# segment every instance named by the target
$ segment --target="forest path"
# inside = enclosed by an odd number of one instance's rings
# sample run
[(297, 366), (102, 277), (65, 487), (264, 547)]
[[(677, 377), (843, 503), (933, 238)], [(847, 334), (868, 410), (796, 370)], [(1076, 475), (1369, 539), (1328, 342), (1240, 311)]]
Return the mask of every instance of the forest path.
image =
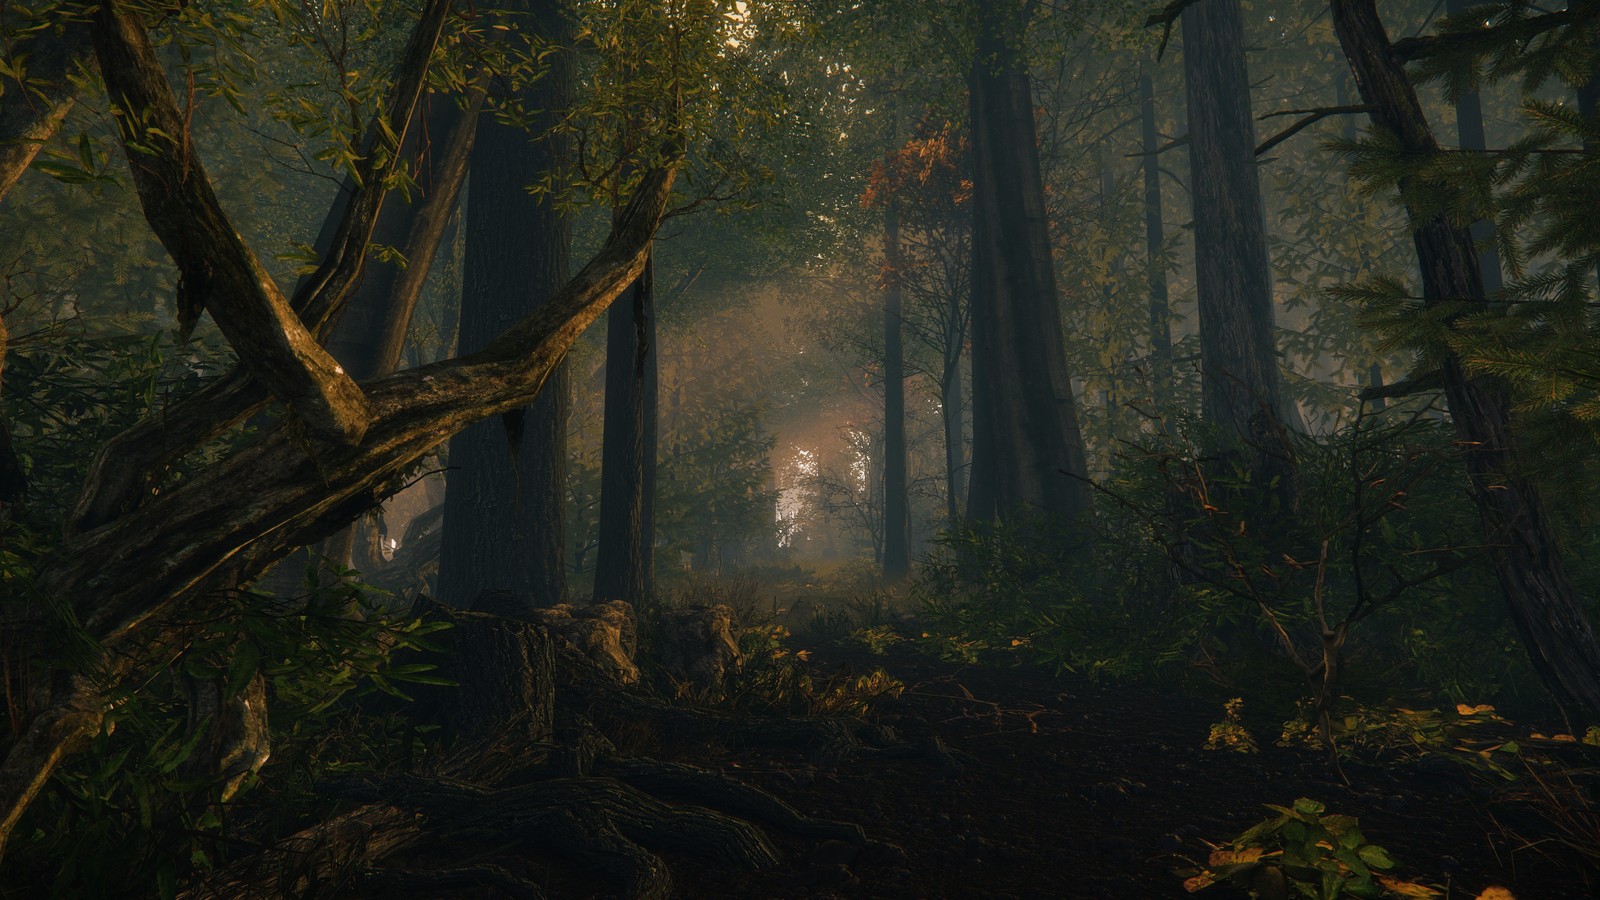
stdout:
[[(864, 672), (880, 665), (907, 685), (902, 697), (880, 704), (878, 717), (910, 739), (936, 734), (976, 761), (954, 778), (932, 760), (867, 758), (821, 766), (801, 752), (703, 748), (697, 763), (721, 768), (778, 795), (806, 813), (858, 822), (873, 840), (891, 843), (858, 856), (852, 847), (778, 840), (789, 861), (786, 869), (754, 876), (718, 870), (684, 859), (672, 859), (679, 896), (702, 898), (1185, 898), (1177, 870), (1204, 861), (1209, 849), (1202, 840), (1223, 841), (1268, 816), (1263, 803), (1288, 804), (1301, 796), (1321, 800), (1333, 812), (1357, 816), (1368, 840), (1387, 848), (1404, 864), (1400, 873), (1449, 888), (1446, 896), (1473, 898), (1488, 885), (1510, 886), (1521, 900), (1566, 900), (1600, 895), (1600, 874), (1561, 864), (1500, 830), (1513, 814), (1453, 767), (1345, 765), (1351, 784), (1344, 784), (1316, 752), (1273, 747), (1274, 735), (1257, 734), (1263, 752), (1250, 754), (1203, 750), (1211, 725), (1223, 717), (1217, 706), (1154, 689), (1102, 684), (1032, 671), (960, 666), (892, 647), (881, 657), (844, 649), (818, 651), (812, 661), (824, 668), (845, 665)], [(1221, 888), (1200, 896), (1231, 896)]]

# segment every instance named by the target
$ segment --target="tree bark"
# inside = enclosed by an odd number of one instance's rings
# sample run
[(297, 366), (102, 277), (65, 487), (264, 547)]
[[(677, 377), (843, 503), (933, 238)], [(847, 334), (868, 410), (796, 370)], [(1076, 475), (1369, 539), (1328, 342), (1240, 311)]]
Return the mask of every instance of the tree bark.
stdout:
[[(240, 363), (218, 380), (116, 436), (98, 452), (72, 509), (67, 528), (69, 536), (104, 524), (131, 511), (153, 498), (173, 464), (185, 453), (239, 425), (265, 405), (270, 394), (248, 364)], [(400, 157), (383, 143), (403, 136), (423, 87), (423, 79), (448, 3), (430, 3), (431, 15), (418, 23), (395, 74), (394, 85), (380, 115), (368, 130), (357, 187), (336, 195), (317, 245), (326, 248), (318, 270), (297, 285), (290, 305), (306, 329), (320, 337), (359, 280), (369, 237), (381, 210), (384, 187)], [(166, 91), (163, 107), (177, 107), (164, 76), (150, 77), (148, 71), (140, 77), (146, 91)], [(215, 249), (216, 257), (240, 260), (239, 248), (224, 245)], [(217, 237), (217, 230), (197, 231), (186, 242), (203, 244), (206, 234)], [(182, 169), (192, 156), (175, 155), (169, 168)], [(156, 184), (149, 193), (156, 203), (167, 202)], [(209, 248), (193, 257), (202, 268)], [(148, 37), (138, 40), (148, 49)], [(165, 150), (176, 149), (167, 141)]]
[[(492, 115), (480, 115), (471, 160), (459, 346), (464, 353), (477, 350), (513, 321), (539, 307), (566, 281), (571, 227), (555, 196), (529, 193), (528, 187), (540, 174), (567, 166), (567, 139), (550, 129), (572, 102), (571, 26), (562, 0), (511, 0), (504, 8), (527, 13), (525, 26), (560, 50), (547, 57), (548, 71), (519, 98), (525, 110), (538, 111), (530, 129), (511, 125)], [(466, 606), (486, 590), (508, 590), (531, 608), (556, 604), (564, 600), (564, 510), (569, 386), (565, 367), (557, 367), (547, 388), (529, 409), (508, 410), (500, 422), (480, 422), (451, 440), (439, 582), (440, 600)]]
[[(371, 239), (377, 244), (399, 248), (405, 260), (404, 268), (396, 262), (368, 259), (361, 280), (334, 324), (325, 345), (337, 360), (358, 381), (395, 371), (400, 362), (412, 316), (465, 180), (483, 93), (475, 90), (463, 111), (452, 98), (434, 97), (425, 109), (418, 108), (401, 154), (416, 163), (419, 195), (409, 203), (393, 197), (381, 210)], [(376, 528), (369, 530), (370, 546), (357, 548), (355, 527), (340, 532), (322, 545), (321, 555), (370, 574), (383, 557), (375, 542), (382, 536)]]
[(4, 198), (30, 165), (45, 142), (54, 137), (75, 102), (76, 90), (70, 79), (75, 70), (91, 63), (95, 52), (89, 24), (80, 18), (40, 27), (9, 49), (12, 59), (25, 59), (24, 84), (6, 84), (4, 104), (0, 104), (0, 199)]
[(976, 192), (972, 204), (974, 217), (972, 239), (969, 311), (971, 339), (970, 361), (973, 435), (965, 518), (972, 522), (991, 522), (997, 515), (995, 472), (998, 450), (994, 440), (994, 410), (997, 402), (993, 395), (993, 372), (998, 366), (993, 329), (995, 299), (991, 276), (992, 266), (987, 217), (979, 211)]
[[(187, 125), (142, 23), (116, 0), (101, 3), (92, 20), (94, 43), (113, 106), (123, 112), (117, 118), (130, 169), (148, 222), (179, 268), (178, 315), (181, 330), (190, 330), (201, 311), (207, 309), (249, 370), (279, 399), (287, 403), (312, 435), (356, 444), (362, 439), (368, 415), (364, 398), (349, 375), (324, 351), (226, 217), (190, 141)], [(438, 39), (439, 27), (425, 36), (428, 52)], [(441, 8), (435, 15), (441, 27), (445, 16)]]
[(1173, 377), (1171, 318), (1166, 267), (1162, 252), (1165, 240), (1158, 154), (1159, 147), (1152, 77), (1142, 72), (1139, 83), (1141, 111), (1142, 165), (1148, 273), (1149, 313), (1150, 378), (1158, 409), (1163, 409), (1171, 396)]
[[(1539, 485), (1519, 472), (1518, 441), (1511, 422), (1513, 399), (1506, 383), (1494, 377), (1466, 374), (1455, 352), (1443, 347), (1437, 349), (1446, 397), (1467, 468), (1469, 490), (1479, 512), (1493, 564), (1514, 621), (1538, 674), (1568, 714), (1600, 718), (1600, 644), (1578, 591), (1567, 570)], [(1390, 133), (1409, 157), (1427, 157), (1441, 152), (1401, 61), (1387, 35), (1372, 0), (1332, 0), (1332, 21), (1375, 126)], [(1481, 309), (1488, 304), (1471, 234), (1441, 213), (1431, 213), (1408, 206), (1427, 304), (1464, 301)], [(1401, 197), (1409, 195), (1405, 181), (1401, 183)]]
[(1250, 468), (1263, 486), (1278, 478), (1280, 499), (1292, 506), (1292, 470), (1281, 437), (1284, 431), (1282, 388), (1275, 339), (1271, 277), (1260, 186), (1239, 0), (1200, 0), (1183, 11), (1182, 21), (1195, 239), (1196, 280), (1201, 348), (1202, 415), (1252, 450)]
[[(965, 407), (962, 378), (961, 342), (947, 335), (941, 379), (941, 405), (945, 458), (946, 500), (946, 520), (949, 527), (956, 527), (960, 518), (960, 504), (965, 488), (966, 463), (965, 458)], [(959, 316), (960, 297), (953, 293), (949, 301), (952, 307), (949, 314), (952, 318)]]
[[(1591, 121), (1595, 120), (1600, 113), (1600, 72), (1596, 72), (1576, 90), (1576, 101), (1580, 115)], [(1600, 0), (1576, 0), (1570, 7), (1586, 7), (1588, 11), (1600, 10)], [(1586, 152), (1592, 154), (1600, 148), (1594, 141), (1584, 141), (1583, 148)], [(1597, 283), (1600, 283), (1600, 262), (1596, 262), (1596, 270)]]
[[(985, 294), (986, 322), (979, 323), (980, 306), (974, 307), (974, 339), (986, 341), (983, 406), (987, 407), (992, 454), (985, 477), (992, 478), (994, 513), (1002, 518), (1036, 514), (1074, 518), (1085, 516), (1091, 507), (1086, 462), (1066, 359), (1035, 128), (1031, 80), (1021, 47), (1026, 13), (1020, 3), (978, 3), (979, 37), (969, 81), (974, 163), (974, 295)], [(980, 258), (986, 279), (979, 282)]]
[[(1503, 278), (1498, 249), (1495, 244), (1495, 228), (1492, 222), (1480, 219), (1471, 224), (1469, 231), (1475, 244), (1485, 294), (1492, 297), (1503, 289)], [(1481, 153), (1487, 149), (1482, 112), (1480, 92), (1474, 90), (1460, 94), (1455, 103), (1456, 121), (1459, 147), (1463, 150)], [(1446, 9), (1451, 16), (1459, 15), (1475, 4), (1474, 0), (1447, 0)]]
[(653, 265), (647, 265), (645, 272), (624, 297), (631, 302), (614, 304), (607, 317), (604, 414), (602, 437), (601, 492), (593, 601), (623, 600), (637, 609), (646, 596), (648, 581), (646, 552), (655, 537), (645, 529), (647, 459), (652, 456), (647, 425), (647, 380), (656, 363), (656, 348), (648, 341), (654, 314)]
[[(910, 575), (910, 517), (908, 489), (905, 408), (905, 363), (904, 359), (901, 272), (902, 267), (898, 212), (891, 198), (885, 207), (884, 254), (885, 279), (884, 290), (884, 449), (883, 472), (884, 500), (884, 536), (881, 574), (886, 585), (902, 584)], [(894, 178), (891, 159), (886, 170), (890, 179)]]
[[(99, 729), (109, 700), (105, 690), (127, 674), (144, 649), (160, 639), (164, 620), (199, 603), (222, 586), (247, 582), (290, 551), (324, 537), (373, 505), (416, 461), (454, 433), (477, 421), (525, 407), (550, 379), (574, 341), (642, 271), (653, 233), (667, 205), (676, 166), (649, 172), (600, 253), (550, 301), (516, 323), (478, 353), (382, 377), (362, 385), (373, 413), (365, 440), (358, 446), (312, 443), (285, 422), (268, 429), (236, 453), (110, 523), (68, 539), (42, 567), (36, 584), (40, 593), (70, 606), (94, 654), (73, 670), (54, 670), (33, 699), (32, 711), (0, 763), (0, 847), (55, 768)], [(11, 636), (31, 623), (6, 622)]]

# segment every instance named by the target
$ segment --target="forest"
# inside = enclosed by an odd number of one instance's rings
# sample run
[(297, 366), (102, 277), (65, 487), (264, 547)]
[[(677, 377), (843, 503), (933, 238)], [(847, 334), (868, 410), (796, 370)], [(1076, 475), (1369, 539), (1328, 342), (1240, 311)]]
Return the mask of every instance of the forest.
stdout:
[(1569, 900), (1600, 891), (1600, 0), (7, 0), (0, 16), (0, 898), (57, 898), (1435, 898)]

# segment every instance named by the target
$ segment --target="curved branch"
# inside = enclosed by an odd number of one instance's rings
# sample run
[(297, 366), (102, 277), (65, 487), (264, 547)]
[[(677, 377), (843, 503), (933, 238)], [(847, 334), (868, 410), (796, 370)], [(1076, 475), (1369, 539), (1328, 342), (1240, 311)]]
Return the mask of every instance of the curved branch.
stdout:
[(354, 509), (433, 448), (472, 423), (528, 404), (580, 335), (641, 272), (676, 176), (678, 152), (668, 153), (674, 164), (648, 173), (600, 252), (557, 294), (480, 353), (378, 378), (364, 385), (373, 416), (361, 445), (307, 444), (287, 422), (264, 433), (234, 455), (116, 521), (66, 541), (40, 572), (38, 593), (69, 603), (85, 635), (98, 649), (92, 675), (58, 685), (0, 763), (0, 851), (17, 820), (58, 763), (101, 725), (105, 704), (102, 689), (126, 674), (141, 647), (160, 637), (160, 620), (233, 580), (249, 580), (304, 541), (308, 531), (328, 533), (349, 523)]
[[(100, 448), (69, 517), (69, 535), (99, 527), (132, 510), (148, 498), (174, 460), (242, 423), (269, 399), (268, 391), (247, 365), (238, 365), (221, 379), (124, 431)], [(395, 149), (403, 138), (423, 89), (428, 62), (451, 4), (449, 0), (432, 0), (414, 29), (397, 71), (386, 109), (371, 126), (353, 192), (334, 201), (343, 207), (329, 253), (315, 274), (303, 281), (290, 304), (299, 321), (315, 334), (332, 318), (358, 282), (367, 244), (380, 213), (386, 184), (401, 161)]]

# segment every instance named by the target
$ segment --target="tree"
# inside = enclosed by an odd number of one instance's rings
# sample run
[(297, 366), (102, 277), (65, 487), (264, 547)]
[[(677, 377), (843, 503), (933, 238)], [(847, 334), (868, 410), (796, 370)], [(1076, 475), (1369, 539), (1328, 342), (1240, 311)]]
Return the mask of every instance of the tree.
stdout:
[(1173, 373), (1171, 319), (1164, 248), (1165, 240), (1162, 211), (1158, 136), (1153, 82), (1148, 72), (1141, 72), (1139, 81), (1141, 136), (1141, 169), (1143, 181), (1146, 247), (1148, 275), (1150, 338), (1150, 376), (1158, 405), (1163, 405), (1172, 390)]
[[(1488, 551), (1513, 619), (1541, 679), (1568, 712), (1600, 716), (1600, 643), (1561, 554), (1561, 542), (1552, 522), (1543, 492), (1518, 459), (1526, 451), (1511, 418), (1514, 399), (1509, 383), (1498, 374), (1468, 371), (1453, 339), (1476, 314), (1492, 314), (1484, 288), (1482, 271), (1471, 234), (1437, 195), (1459, 190), (1459, 186), (1425, 179), (1417, 164), (1437, 163), (1443, 152), (1428, 125), (1397, 45), (1391, 42), (1372, 0), (1333, 0), (1332, 21), (1384, 149), (1411, 222), (1424, 287), (1421, 308), (1442, 330), (1430, 336), (1427, 349), (1441, 380), (1468, 474), (1468, 486), (1482, 521)], [(1477, 30), (1468, 40), (1506, 40)], [(1412, 162), (1396, 164), (1392, 157), (1402, 155)], [(1407, 52), (1418, 55), (1420, 46), (1411, 44)]]
[[(368, 130), (370, 145), (357, 164), (361, 175), (332, 250), (308, 289), (289, 300), (280, 294), (222, 210), (186, 134), (180, 107), (141, 20), (118, 2), (101, 3), (92, 20), (97, 59), (114, 103), (123, 111), (121, 137), (147, 217), (188, 279), (179, 295), (190, 318), (205, 308), (220, 322), (242, 361), (236, 372), (178, 401), (139, 430), (160, 435), (157, 449), (124, 439), (105, 448), (84, 486), (71, 533), (37, 571), (36, 594), (52, 602), (8, 609), (5, 632), (35, 653), (19, 720), (0, 764), (0, 842), (6, 838), (56, 767), (98, 730), (119, 686), (170, 635), (166, 630), (217, 590), (247, 582), (286, 553), (343, 527), (395, 486), (414, 463), (460, 427), (524, 407), (548, 381), (570, 344), (640, 272), (656, 225), (664, 212), (681, 152), (671, 136), (598, 255), (541, 310), (516, 322), (479, 353), (356, 384), (324, 361), (311, 339), (349, 296), (397, 156), (396, 136), (404, 134), (450, 6), (441, 0), (427, 5), (402, 56), (383, 119)], [(270, 391), (288, 410), (227, 457), (181, 485), (164, 485), (162, 463), (207, 443), (263, 406)], [(64, 610), (75, 651), (65, 669), (45, 667)]]
[(623, 297), (628, 302), (615, 304), (607, 317), (599, 530), (593, 595), (595, 602), (620, 599), (637, 606), (649, 596), (653, 566), (656, 453), (656, 414), (657, 362), (653, 266), (647, 265), (645, 272)]
[[(547, 67), (529, 84), (526, 75), (496, 74), (494, 115), (480, 116), (471, 161), (459, 346), (468, 354), (483, 348), (510, 324), (538, 308), (567, 282), (570, 225), (556, 195), (532, 190), (537, 181), (570, 166), (565, 135), (555, 127), (572, 103), (571, 12), (562, 0), (512, 0), (505, 7)], [(529, 607), (552, 605), (565, 599), (564, 516), (568, 388), (566, 370), (559, 366), (541, 397), (529, 409), (508, 411), (499, 421), (477, 424), (451, 439), (439, 577), (439, 596), (460, 605), (471, 604), (484, 590), (507, 590)]]
[(1277, 492), (1287, 507), (1292, 504), (1292, 466), (1281, 438), (1286, 420), (1275, 338), (1271, 274), (1265, 231), (1265, 216), (1256, 161), (1249, 78), (1244, 55), (1244, 32), (1239, 0), (1199, 0), (1182, 11), (1184, 71), (1188, 108), (1191, 185), (1194, 212), (1196, 284), (1198, 290), (1203, 417), (1252, 450), (1250, 467), (1263, 485), (1277, 479)]
[(959, 519), (966, 469), (965, 388), (962, 375), (969, 323), (971, 232), (971, 188), (966, 141), (954, 126), (923, 121), (916, 134), (872, 169), (864, 204), (894, 209), (896, 262), (886, 264), (885, 276), (904, 297), (895, 320), (908, 333), (914, 348), (904, 357), (907, 369), (930, 380), (937, 393), (943, 426), (946, 521), (954, 525)]
[(976, 43), (969, 75), (973, 168), (973, 335), (974, 459), (967, 515), (978, 520), (1040, 514), (1072, 518), (1088, 514), (1090, 502), (1085, 454), (1065, 354), (1034, 121), (1031, 81), (1022, 44), (1033, 5), (1007, 1), (976, 5)]

